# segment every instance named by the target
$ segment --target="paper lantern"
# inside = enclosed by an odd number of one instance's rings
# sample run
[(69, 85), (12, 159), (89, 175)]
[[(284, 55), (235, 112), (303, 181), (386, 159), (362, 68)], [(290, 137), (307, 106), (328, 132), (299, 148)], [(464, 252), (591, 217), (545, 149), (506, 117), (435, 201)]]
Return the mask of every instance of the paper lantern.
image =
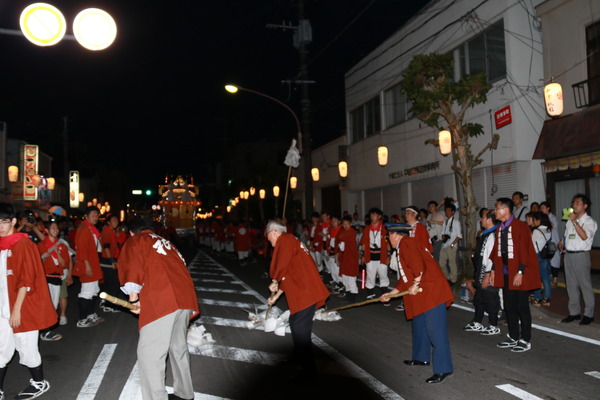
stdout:
[(388, 161), (388, 148), (385, 146), (380, 146), (378, 149), (378, 165), (383, 166), (387, 165)]
[(274, 197), (278, 197), (280, 193), (280, 189), (279, 186), (274, 186), (273, 189), (273, 193)]
[(251, 187), (249, 191), (250, 195), (253, 196), (255, 195), (256, 189), (253, 187)]
[(297, 177), (291, 177), (290, 180), (290, 188), (292, 189), (296, 189), (297, 185)]
[(54, 190), (55, 188), (55, 178), (51, 177), (50, 176), (47, 180), (47, 186), (49, 190)]
[(244, 191), (244, 200), (248, 200), (249, 198), (249, 191)]
[(244, 197), (244, 191), (240, 191), (239, 196), (242, 200)]
[(83, 192), (79, 192), (78, 197), (79, 202), (82, 203), (84, 202), (85, 197)]
[(264, 199), (266, 197), (266, 193), (265, 189), (260, 189), (259, 191), (259, 195), (260, 199)]
[(17, 182), (18, 180), (19, 168), (17, 167), (18, 166), (12, 165), (8, 167), (8, 176), (9, 182)]
[(451, 136), (450, 132), (447, 130), (443, 130), (439, 132), (439, 144), (440, 152), (442, 155), (446, 155), (450, 153), (452, 149), (452, 145)]
[(340, 177), (345, 178), (348, 176), (348, 166), (346, 161), (340, 161), (338, 165), (338, 168)]
[(560, 84), (554, 82), (545, 86), (544, 91), (544, 96), (547, 114), (553, 117), (562, 115), (564, 109), (563, 104), (563, 99), (562, 88)]
[(320, 177), (319, 169), (315, 167), (311, 169), (311, 173), (313, 181), (315, 181), (315, 182), (319, 181)]

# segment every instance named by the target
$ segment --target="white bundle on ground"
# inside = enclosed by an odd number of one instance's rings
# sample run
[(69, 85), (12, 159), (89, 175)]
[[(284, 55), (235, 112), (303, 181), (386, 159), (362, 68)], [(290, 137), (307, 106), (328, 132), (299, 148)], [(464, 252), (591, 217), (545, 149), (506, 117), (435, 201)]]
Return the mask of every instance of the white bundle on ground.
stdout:
[(189, 346), (194, 347), (200, 347), (204, 345), (209, 344), (215, 343), (215, 340), (213, 339), (211, 334), (207, 332), (203, 325), (198, 325), (194, 324), (188, 329), (187, 342)]
[(279, 309), (273, 308), (270, 312), (268, 317), (265, 321), (266, 311), (259, 313), (249, 313), (249, 321), (246, 325), (248, 329), (254, 329), (262, 325), (263, 325), (265, 332), (273, 332), (279, 336), (284, 336), (285, 332), (289, 325), (289, 310), (282, 313)]
[(327, 321), (337, 321), (342, 319), (341, 315), (336, 311), (328, 312), (324, 309), (322, 308), (315, 312), (314, 320)]

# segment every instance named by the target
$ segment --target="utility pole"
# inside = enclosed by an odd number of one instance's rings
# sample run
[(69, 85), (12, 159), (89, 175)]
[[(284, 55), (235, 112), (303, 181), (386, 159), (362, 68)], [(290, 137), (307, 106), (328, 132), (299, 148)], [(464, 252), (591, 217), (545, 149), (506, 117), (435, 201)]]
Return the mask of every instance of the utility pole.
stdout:
[(300, 54), (300, 71), (299, 77), (302, 82), (300, 88), (300, 105), (302, 109), (302, 155), (304, 158), (304, 203), (305, 217), (308, 219), (313, 212), (313, 183), (310, 171), (312, 167), (310, 123), (310, 100), (308, 97), (308, 50), (306, 47), (312, 40), (312, 33), (310, 33), (310, 22), (304, 18), (304, 0), (298, 0), (298, 30), (296, 31), (298, 35), (298, 51)]
[(70, 182), (70, 167), (68, 153), (68, 117), (64, 115), (63, 120), (63, 129), (62, 133), (63, 149), (63, 175), (65, 179), (66, 185), (66, 189), (65, 191), (67, 196), (67, 200), (65, 204), (69, 204)]

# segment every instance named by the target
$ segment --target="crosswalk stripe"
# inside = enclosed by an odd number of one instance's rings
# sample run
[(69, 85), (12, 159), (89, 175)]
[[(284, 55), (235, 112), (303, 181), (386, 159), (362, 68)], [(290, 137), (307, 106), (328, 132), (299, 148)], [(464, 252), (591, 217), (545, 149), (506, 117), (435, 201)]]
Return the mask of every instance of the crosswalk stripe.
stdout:
[(204, 283), (229, 283), (229, 281), (217, 279), (202, 279), (201, 281)]
[(196, 290), (201, 291), (211, 292), (226, 293), (232, 293), (248, 295), (253, 295), (254, 293), (250, 291), (244, 291), (237, 289), (228, 289), (212, 288), (199, 286), (195, 286)]
[(118, 344), (105, 344), (96, 361), (77, 397), (77, 400), (93, 400), (95, 397), (116, 348)]
[[(199, 321), (203, 324), (222, 326), (226, 327), (241, 328), (248, 329), (249, 320), (243, 320), (231, 319), (216, 317), (206, 316), (202, 316)], [(264, 330), (264, 325), (257, 325), (253, 330)], [(291, 333), (289, 326), (286, 329), (286, 333)]]
[(209, 272), (197, 271), (193, 271), (189, 273), (192, 275), (196, 275), (211, 276), (230, 276), (232, 275), (224, 272)]
[(237, 308), (253, 311), (255, 308), (259, 310), (268, 308), (266, 304), (260, 304), (240, 302), (225, 301), (221, 300), (216, 300), (203, 298), (198, 300), (202, 304)]
[(591, 376), (595, 378), (600, 379), (600, 372), (598, 371), (588, 371), (590, 372), (585, 372), (585, 374)]
[[(120, 395), (119, 400), (142, 400), (141, 388), (140, 384), (139, 367), (137, 362), (136, 362), (131, 372), (123, 390)], [(194, 400), (231, 400), (226, 398), (220, 397), (202, 393), (194, 392)], [(174, 392), (173, 387), (167, 386), (166, 385), (165, 390), (170, 394)]]
[(210, 345), (205, 345), (198, 348), (189, 348), (190, 354), (193, 354), (202, 356), (229, 360), (262, 365), (274, 366), (286, 359), (285, 355), (254, 350), (212, 344)]
[(506, 384), (502, 385), (498, 385), (495, 387), (506, 392), (520, 399), (525, 400), (543, 400), (543, 399), (523, 390), (514, 386), (510, 384)]

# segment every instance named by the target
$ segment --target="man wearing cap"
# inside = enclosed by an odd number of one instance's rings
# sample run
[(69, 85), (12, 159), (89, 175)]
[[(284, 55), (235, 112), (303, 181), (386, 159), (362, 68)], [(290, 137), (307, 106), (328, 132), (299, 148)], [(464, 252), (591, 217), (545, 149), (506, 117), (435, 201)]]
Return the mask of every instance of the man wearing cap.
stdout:
[(367, 298), (370, 299), (377, 297), (374, 291), (377, 276), (379, 276), (379, 284), (381, 293), (385, 292), (390, 282), (388, 276), (388, 258), (386, 237), (387, 233), (386, 229), (381, 220), (383, 213), (379, 208), (373, 208), (369, 211), (371, 222), (370, 226), (366, 227), (361, 238), (361, 242), (364, 253), (362, 263), (366, 265), (366, 286), (368, 293)]
[(426, 383), (432, 384), (441, 383), (453, 373), (453, 368), (448, 335), (447, 309), (454, 300), (453, 294), (439, 266), (431, 254), (421, 246), (415, 238), (409, 237), (411, 226), (404, 224), (387, 224), (391, 246), (396, 249), (396, 256), (398, 260), (400, 278), (392, 291), (381, 296), (381, 302), (387, 302), (391, 299), (387, 296), (407, 291), (409, 295), (404, 297), (406, 319), (412, 320), (412, 359), (403, 361), (407, 366), (426, 366), (433, 363), (434, 375), (427, 379)]
[(290, 313), (289, 321), (294, 347), (294, 358), (303, 368), (302, 379), (313, 380), (316, 376), (316, 367), (312, 352), (312, 343), (311, 339), (313, 319), (316, 309), (324, 304), (330, 293), (323, 283), (313, 260), (305, 246), (291, 234), (286, 233), (287, 229), (284, 225), (276, 221), (270, 221), (267, 225), (265, 235), (274, 248), (270, 270), (272, 281), (269, 287), (270, 291), (275, 294), (268, 299), (269, 305), (273, 305), (283, 293), (285, 293)]

